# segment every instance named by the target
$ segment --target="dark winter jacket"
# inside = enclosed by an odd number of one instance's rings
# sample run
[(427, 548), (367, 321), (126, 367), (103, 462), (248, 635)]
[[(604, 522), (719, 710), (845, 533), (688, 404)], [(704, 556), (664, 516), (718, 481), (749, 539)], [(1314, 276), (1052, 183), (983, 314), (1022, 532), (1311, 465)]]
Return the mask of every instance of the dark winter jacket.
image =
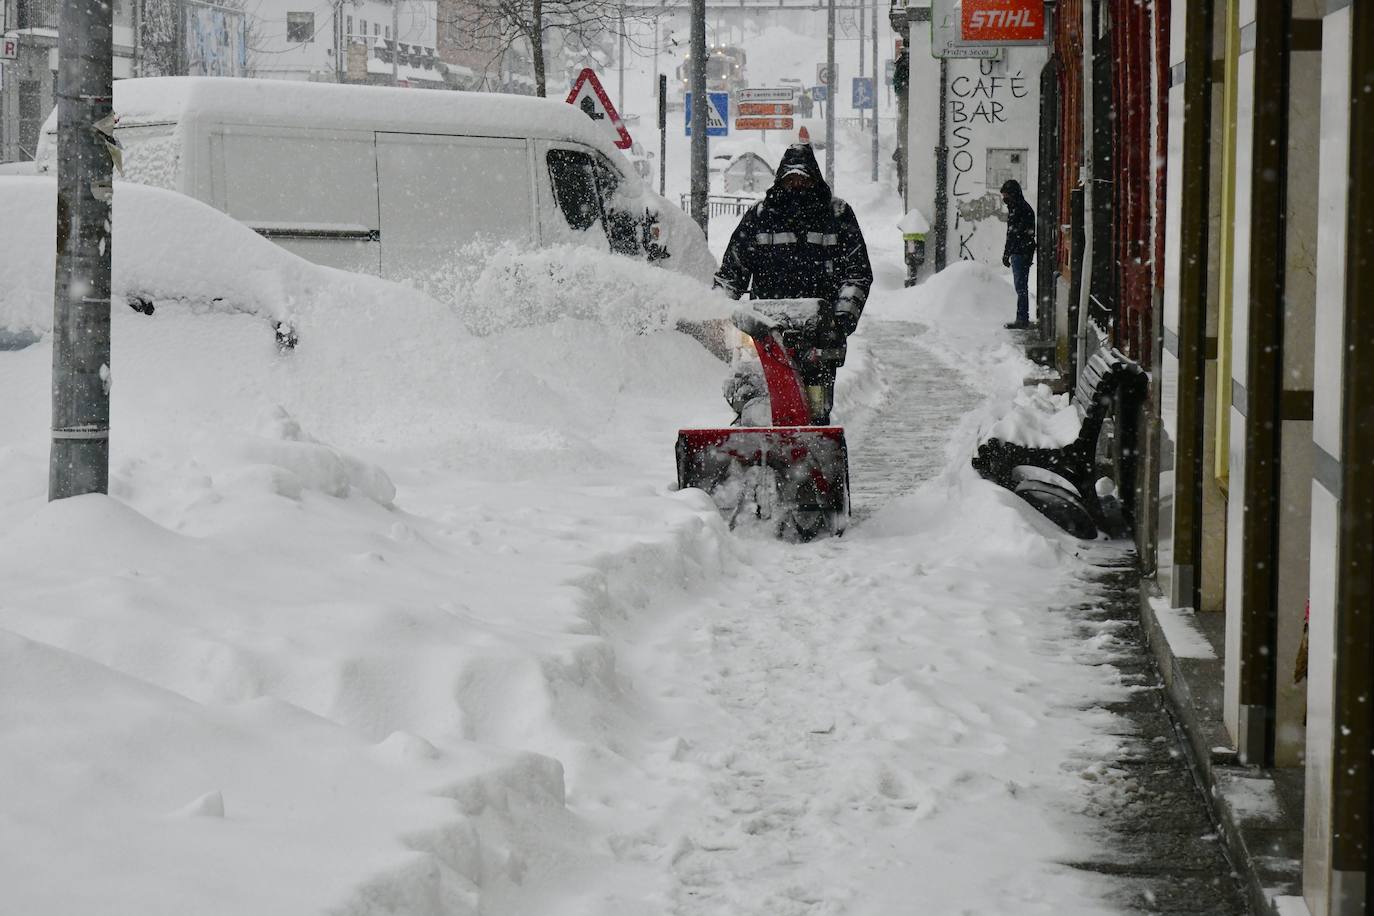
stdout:
[[(809, 144), (795, 144), (783, 155), (774, 184), (765, 197), (745, 214), (731, 238), (714, 283), (736, 299), (748, 292), (753, 298), (822, 298), (836, 303), (836, 324), (846, 336), (856, 326), (873, 279), (865, 241), (851, 206), (831, 194)], [(783, 189), (781, 178), (790, 166), (802, 164), (815, 185), (798, 195)]]
[(894, 67), (892, 83), (893, 90), (899, 95), (906, 95), (909, 82), (909, 59), (908, 52), (904, 49), (895, 62)]
[(1007, 199), (1008, 211), (1007, 235), (1003, 255), (1004, 259), (1019, 255), (1033, 258), (1036, 250), (1036, 228), (1034, 211), (1025, 199), (1021, 187), (1016, 180), (1007, 180), (1000, 189)]

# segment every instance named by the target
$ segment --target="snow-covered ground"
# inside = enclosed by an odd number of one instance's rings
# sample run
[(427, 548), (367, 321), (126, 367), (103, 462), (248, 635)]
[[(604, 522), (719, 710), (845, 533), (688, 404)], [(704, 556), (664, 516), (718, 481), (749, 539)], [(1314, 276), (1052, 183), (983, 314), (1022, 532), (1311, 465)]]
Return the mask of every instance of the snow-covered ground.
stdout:
[[(841, 380), (838, 412), (859, 445), (876, 415), (922, 393), (895, 391), (863, 339), (891, 321), (921, 325), (913, 357), (942, 365), (982, 402), (945, 429), (947, 466), (833, 542), (793, 546), (730, 533), (702, 493), (672, 490), (676, 428), (724, 420), (723, 365), (670, 326), (677, 316), (718, 314), (728, 306), (685, 278), (621, 259), (507, 252), (466, 277), (468, 309), (451, 312), (418, 292), (266, 255), (252, 236), (222, 258), (247, 267), (263, 308), (239, 310), (178, 286), (150, 317), (115, 309), (111, 494), (46, 503), (50, 340), (0, 355), (0, 877), (6, 913), (581, 916), (605, 914), (1083, 914), (1104, 912), (1102, 879), (1060, 865), (1090, 856), (1097, 836), (1086, 810), (1104, 782), (1117, 724), (1099, 708), (1122, 691), (1101, 636), (1085, 636), (1051, 610), (1072, 601), (1075, 545), (968, 467), (968, 455), (1000, 418), (1061, 436), (1053, 398), (1020, 390), (1031, 368), (1003, 332), (1012, 292), (1001, 271), (960, 263), (917, 289), (903, 290), (896, 195), (867, 181), (867, 146), (842, 148), (840, 189), (862, 218), (880, 282)], [(43, 289), (10, 286), (0, 316), (41, 327)], [(286, 305), (302, 336), (295, 352), (279, 353), (265, 318)], [(182, 233), (155, 239), (171, 264), (215, 257)], [(117, 205), (157, 226), (158, 207), (138, 205)], [(710, 241), (719, 252), (731, 227), (717, 220)]]

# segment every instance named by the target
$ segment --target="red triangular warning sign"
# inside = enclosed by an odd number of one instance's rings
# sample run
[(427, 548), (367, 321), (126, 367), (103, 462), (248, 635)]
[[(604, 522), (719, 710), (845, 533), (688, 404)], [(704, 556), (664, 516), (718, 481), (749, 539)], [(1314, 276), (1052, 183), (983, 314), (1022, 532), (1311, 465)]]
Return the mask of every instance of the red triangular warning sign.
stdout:
[(632, 139), (596, 75), (591, 68), (584, 68), (579, 74), (567, 99), (567, 103), (579, 108), (591, 118), (609, 132), (617, 148), (628, 149), (632, 146)]

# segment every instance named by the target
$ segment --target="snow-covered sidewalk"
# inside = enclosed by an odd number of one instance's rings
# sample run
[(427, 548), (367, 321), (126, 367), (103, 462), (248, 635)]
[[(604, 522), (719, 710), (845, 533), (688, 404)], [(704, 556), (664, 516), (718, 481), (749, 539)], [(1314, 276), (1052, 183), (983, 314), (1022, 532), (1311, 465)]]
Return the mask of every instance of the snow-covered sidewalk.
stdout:
[[(594, 320), (571, 320), (450, 342), (407, 328), (360, 351), (353, 331), (316, 329), (315, 345), (282, 362), (244, 315), (118, 316), (116, 425), (139, 435), (117, 440), (112, 496), (43, 503), (47, 344), (0, 355), (0, 383), (9, 394), (0, 444), (0, 769), (0, 872), (9, 906), (26, 913), (489, 914), (1085, 913), (1102, 911), (1100, 880), (1057, 863), (1083, 858), (1096, 840), (1083, 810), (1116, 739), (1100, 706), (1121, 691), (1099, 647), (1047, 609), (1066, 602), (1076, 562), (1062, 537), (967, 467), (975, 437), (1008, 405), (1027, 366), (998, 330), (1006, 283), (987, 270), (963, 264), (920, 289), (878, 294), (864, 330), (910, 335), (912, 360), (928, 360), (980, 406), (922, 434), (947, 445), (944, 470), (872, 513), (840, 541), (791, 546), (729, 534), (703, 495), (670, 491), (673, 428), (718, 417), (721, 366), (681, 334), (614, 335)], [(839, 402), (854, 423), (856, 479), (901, 471), (863, 463), (885, 415), (930, 392), (894, 391), (895, 368), (872, 342), (857, 346)], [(450, 415), (420, 383), (461, 392)]]

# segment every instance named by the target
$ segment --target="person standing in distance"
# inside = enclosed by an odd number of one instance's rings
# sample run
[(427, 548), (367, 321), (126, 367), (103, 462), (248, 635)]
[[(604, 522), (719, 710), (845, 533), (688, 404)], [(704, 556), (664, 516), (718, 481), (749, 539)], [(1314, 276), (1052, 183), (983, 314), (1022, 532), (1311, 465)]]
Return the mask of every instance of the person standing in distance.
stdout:
[(1007, 233), (1002, 260), (1003, 266), (1012, 268), (1013, 283), (1017, 298), (1015, 320), (1004, 326), (1009, 329), (1025, 329), (1030, 328), (1028, 286), (1029, 274), (1036, 248), (1036, 231), (1034, 211), (1025, 199), (1021, 186), (1014, 180), (1008, 180), (1001, 187), (1002, 199), (1007, 208)]
[(779, 164), (774, 183), (764, 198), (743, 216), (729, 243), (713, 285), (737, 300), (746, 294), (758, 299), (818, 298), (834, 303), (834, 324), (816, 350), (820, 363), (804, 371), (804, 384), (824, 389), (824, 423), (829, 423), (836, 369), (845, 361), (847, 338), (858, 325), (873, 279), (866, 243), (852, 207), (833, 195), (822, 174), (809, 142), (791, 144)]

